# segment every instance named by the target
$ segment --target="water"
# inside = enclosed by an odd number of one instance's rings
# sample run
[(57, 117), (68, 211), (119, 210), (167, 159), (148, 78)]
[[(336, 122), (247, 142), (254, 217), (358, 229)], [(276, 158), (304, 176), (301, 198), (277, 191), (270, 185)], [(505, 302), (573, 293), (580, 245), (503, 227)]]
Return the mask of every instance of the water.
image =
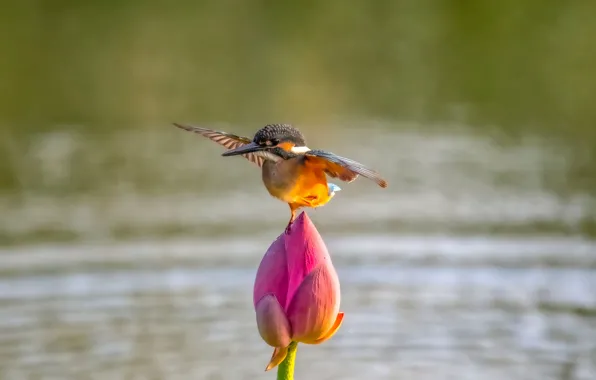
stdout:
[[(297, 372), (302, 376), (361, 378), (415, 375), (422, 378), (461, 376), (469, 379), (482, 375), (497, 379), (512, 375), (516, 378), (558, 378), (570, 361), (575, 367), (578, 378), (586, 378), (594, 370), (595, 312), (575, 310), (595, 303), (596, 275), (582, 268), (548, 269), (518, 269), (404, 266), (394, 264), (355, 266), (338, 261), (343, 295), (343, 309), (348, 315), (340, 333), (324, 346), (301, 347)], [(256, 333), (250, 299), (254, 268), (248, 266), (227, 268), (198, 264), (166, 269), (86, 272), (5, 280), (0, 285), (5, 295), (6, 289), (21, 289), (2, 298), (2, 341), (3, 377), (8, 378), (127, 378), (131, 376), (167, 378), (268, 378), (262, 371), (270, 353)]]
[[(386, 175), (391, 185), (386, 191), (364, 180), (345, 185), (328, 206), (309, 213), (326, 240), (341, 279), (345, 321), (339, 333), (325, 345), (300, 347), (297, 373), (302, 378), (338, 379), (397, 378), (580, 379), (592, 378), (596, 368), (596, 243), (591, 236), (595, 197), (581, 187), (558, 191), (572, 175), (573, 148), (533, 135), (510, 143), (465, 131), (427, 132), (403, 124), (397, 132), (369, 128), (369, 145), (357, 145), (362, 130), (347, 128), (341, 138), (331, 141), (329, 149), (366, 162)], [(44, 167), (41, 175), (23, 179), (34, 191), (4, 196), (1, 205), (4, 245), (0, 267), (0, 374), (6, 379), (112, 379), (149, 378), (187, 379), (270, 378), (275, 375), (262, 372), (271, 352), (256, 333), (251, 290), (256, 268), (265, 249), (284, 226), (288, 211), (285, 205), (269, 197), (261, 186), (257, 168), (240, 158), (221, 158), (220, 148), (206, 140), (167, 127), (145, 137), (145, 149), (131, 149), (135, 136), (125, 132), (113, 134), (100, 152), (94, 149), (94, 142), (79, 134), (53, 133), (37, 136), (28, 149)], [(80, 150), (91, 156), (117, 157), (123, 165), (101, 165), (102, 160), (80, 160)], [(378, 153), (377, 148), (391, 146), (389, 157)], [(73, 191), (84, 178), (89, 189)]]
[(4, 379), (273, 379), (275, 374), (262, 372), (272, 352), (257, 335), (251, 290), (258, 261), (290, 217), (287, 206), (271, 198), (262, 187), (256, 167), (238, 157), (223, 158), (217, 145), (170, 126), (171, 122), (191, 122), (248, 136), (265, 123), (291, 122), (305, 132), (310, 148), (321, 148), (361, 161), (386, 175), (390, 187), (384, 190), (365, 180), (338, 184), (342, 189), (325, 208), (307, 211), (327, 243), (341, 279), (344, 325), (329, 343), (298, 348), (297, 379), (596, 379), (596, 94), (594, 2), (505, 1), (433, 2), (416, 0), (352, 2), (339, 1), (261, 4), (233, 1), (91, 1), (4, 2), (0, 18), (0, 378)]

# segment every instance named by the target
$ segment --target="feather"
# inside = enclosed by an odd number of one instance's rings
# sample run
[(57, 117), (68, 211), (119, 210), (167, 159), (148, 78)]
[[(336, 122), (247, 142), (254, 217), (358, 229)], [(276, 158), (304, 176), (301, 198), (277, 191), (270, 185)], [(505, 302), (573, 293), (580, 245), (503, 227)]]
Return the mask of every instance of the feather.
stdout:
[[(221, 131), (217, 131), (205, 128), (173, 123), (173, 125), (181, 129), (199, 134), (223, 146), (229, 150), (238, 148), (239, 147), (251, 143), (251, 139), (239, 136)], [(250, 153), (241, 155), (261, 168), (266, 157), (259, 154), (260, 152)]]
[(318, 161), (317, 164), (322, 165), (328, 175), (334, 178), (338, 178), (343, 181), (350, 182), (354, 180), (360, 175), (375, 182), (381, 187), (386, 188), (388, 185), (385, 179), (382, 178), (379, 173), (353, 160), (333, 154), (333, 153), (320, 150), (312, 150), (305, 153), (305, 159), (312, 161)]

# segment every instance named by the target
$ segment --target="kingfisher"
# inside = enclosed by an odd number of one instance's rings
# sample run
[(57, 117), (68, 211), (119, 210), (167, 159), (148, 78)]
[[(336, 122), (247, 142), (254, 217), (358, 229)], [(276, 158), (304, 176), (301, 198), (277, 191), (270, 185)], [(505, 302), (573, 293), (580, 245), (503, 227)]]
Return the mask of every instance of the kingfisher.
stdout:
[(352, 182), (360, 175), (373, 181), (384, 189), (389, 185), (377, 172), (356, 161), (322, 150), (312, 150), (307, 147), (305, 138), (301, 132), (289, 124), (269, 124), (258, 130), (252, 139), (221, 131), (188, 125), (173, 123), (178, 128), (204, 136), (228, 149), (221, 155), (226, 157), (241, 155), (261, 168), (263, 182), (270, 195), (288, 204), (292, 215), (285, 230), (288, 231), (296, 216), (296, 211), (302, 207), (316, 208), (325, 205), (340, 188), (336, 185), (327, 181), (327, 176), (346, 182)]

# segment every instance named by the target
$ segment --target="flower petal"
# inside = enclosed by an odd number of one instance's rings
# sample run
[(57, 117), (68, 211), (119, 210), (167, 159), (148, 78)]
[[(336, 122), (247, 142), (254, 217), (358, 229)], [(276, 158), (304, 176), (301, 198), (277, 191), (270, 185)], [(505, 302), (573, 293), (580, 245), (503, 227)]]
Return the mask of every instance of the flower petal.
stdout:
[(288, 346), (284, 346), (286, 347), (276, 347), (273, 352), (272, 356), (269, 363), (264, 371), (268, 371), (274, 368), (278, 365), (286, 358), (288, 351)]
[(343, 312), (339, 312), (337, 316), (335, 321), (333, 325), (329, 331), (325, 333), (325, 335), (315, 341), (313, 344), (319, 344), (331, 338), (337, 331), (341, 325), (343, 320), (344, 314)]
[(290, 334), (291, 336), (290, 324), (281, 306), (273, 294), (267, 294), (257, 302), (255, 307), (257, 324), (259, 332), (263, 340), (272, 347), (284, 347), (289, 345), (291, 341)]
[(265, 295), (270, 293), (275, 295), (282, 307), (286, 305), (288, 276), (286, 254), (285, 248), (284, 235), (282, 234), (273, 242), (262, 259), (257, 271), (253, 293), (253, 302), (256, 308), (257, 302)]
[(331, 262), (325, 243), (312, 222), (305, 212), (302, 212), (293, 223), (290, 231), (285, 236), (285, 247), (288, 272), (288, 279), (287, 296), (285, 304), (285, 310), (287, 311), (294, 295), (299, 286), (312, 270), (324, 262)]
[(333, 266), (328, 262), (324, 262), (308, 275), (297, 290), (291, 302), (286, 315), (292, 327), (292, 340), (312, 344), (324, 337), (335, 324), (339, 310), (340, 298), (340, 289), (339, 280)]

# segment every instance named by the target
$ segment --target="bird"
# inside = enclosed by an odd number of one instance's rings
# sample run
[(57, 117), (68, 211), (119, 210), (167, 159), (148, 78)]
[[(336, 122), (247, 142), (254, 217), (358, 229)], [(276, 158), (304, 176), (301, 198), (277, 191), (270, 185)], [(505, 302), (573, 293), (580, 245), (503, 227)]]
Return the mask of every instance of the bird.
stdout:
[(303, 207), (316, 208), (327, 204), (340, 187), (327, 181), (327, 176), (349, 183), (361, 176), (373, 181), (382, 188), (386, 188), (388, 183), (379, 173), (351, 159), (343, 157), (327, 151), (308, 148), (303, 134), (290, 124), (268, 124), (257, 131), (252, 139), (221, 131), (179, 123), (172, 123), (178, 128), (204, 136), (228, 149), (222, 156), (227, 157), (240, 155), (261, 168), (263, 182), (270, 195), (288, 204), (292, 215), (285, 230), (288, 232), (296, 216), (297, 210)]

